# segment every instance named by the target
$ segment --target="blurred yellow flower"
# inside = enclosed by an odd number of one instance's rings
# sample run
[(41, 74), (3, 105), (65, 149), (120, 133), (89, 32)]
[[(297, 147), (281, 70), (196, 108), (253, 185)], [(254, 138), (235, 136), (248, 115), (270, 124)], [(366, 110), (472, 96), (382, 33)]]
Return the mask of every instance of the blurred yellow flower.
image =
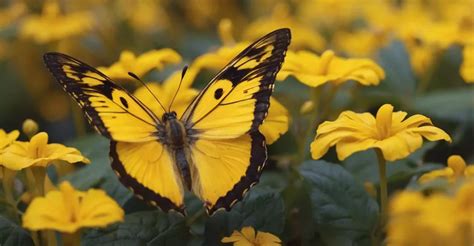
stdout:
[[(3, 129), (0, 129), (0, 152), (1, 154), (3, 149), (4, 149), (12, 143), (17, 139), (19, 135), (19, 131), (17, 130), (11, 131), (10, 133), (6, 133)], [(0, 162), (1, 164), (1, 160)]]
[[(119, 17), (126, 19), (133, 29), (143, 33), (151, 33), (162, 30), (169, 26), (170, 22), (169, 13), (164, 7), (163, 1), (147, 0), (136, 1), (132, 0), (121, 0), (116, 2), (117, 6), (117, 10), (119, 13)], [(133, 5), (133, 8), (129, 7)]]
[(360, 30), (353, 32), (337, 31), (334, 35), (333, 40), (334, 44), (338, 51), (341, 51), (351, 56), (356, 57), (372, 57), (378, 49), (379, 49), (387, 43), (387, 35), (383, 32), (378, 32), (366, 30)]
[(311, 26), (299, 21), (294, 17), (289, 14), (289, 8), (286, 4), (278, 3), (274, 8), (272, 15), (269, 17), (265, 17), (258, 19), (250, 24), (245, 28), (244, 37), (247, 40), (254, 40), (272, 31), (283, 27), (290, 28), (292, 33), (292, 37), (290, 49), (299, 49), (304, 48), (317, 51), (323, 49), (326, 42), (320, 34)]
[(89, 163), (89, 160), (83, 156), (81, 154), (77, 149), (59, 144), (48, 144), (48, 134), (44, 132), (40, 132), (31, 138), (29, 142), (18, 141), (14, 142), (3, 151), (0, 155), (0, 163), (7, 168), (14, 170), (18, 170), (33, 166), (38, 166), (45, 167), (55, 161), (60, 160), (72, 163), (80, 162)]
[(364, 0), (363, 2), (356, 0), (304, 0), (300, 1), (296, 8), (299, 17), (308, 23), (313, 23), (331, 29), (340, 29), (345, 26), (348, 25), (360, 15), (363, 6), (373, 4), (377, 1)]
[[(265, 136), (267, 144), (271, 144), (277, 140), (282, 135), (288, 131), (289, 114), (286, 108), (274, 98), (271, 96), (270, 103), (270, 107), (266, 118), (258, 130)], [(199, 71), (202, 69), (208, 69), (215, 70), (220, 69), (227, 65), (231, 60), (249, 45), (250, 43), (242, 42), (234, 45), (226, 45), (221, 47), (215, 51), (204, 54), (196, 58), (190, 67), (191, 67)]]
[[(188, 69), (178, 93), (173, 103), (171, 110), (175, 111), (179, 118), (184, 112), (184, 111), (198, 93), (199, 92), (191, 87), (192, 82), (196, 74), (196, 70), (191, 67)], [(148, 87), (157, 97), (167, 110), (170, 105), (171, 101), (177, 90), (181, 77), (181, 71), (176, 71), (167, 78), (162, 84), (154, 83), (147, 83)], [(135, 91), (134, 95), (139, 99), (157, 115), (160, 117), (164, 113), (161, 107), (153, 96), (143, 85)]]
[(321, 56), (315, 54), (307, 51), (302, 51), (296, 52), (288, 51), (283, 65), (281, 70), (277, 76), (277, 80), (283, 80), (291, 75), (301, 82), (312, 87), (316, 87), (328, 82), (339, 84), (346, 81), (353, 80), (363, 85), (378, 85), (380, 81), (385, 78), (385, 74), (382, 68), (370, 59), (348, 59), (335, 56), (334, 52), (330, 50), (324, 52)]
[(22, 2), (13, 2), (8, 6), (0, 9), (0, 28), (3, 28), (10, 25), (15, 21), (19, 19), (22, 15), (26, 13), (27, 11), (26, 5)]
[(463, 49), (463, 61), (461, 65), (460, 72), (463, 79), (468, 83), (474, 83), (474, 44), (470, 44), (472, 45), (466, 45)]
[(434, 170), (421, 176), (418, 181), (421, 183), (425, 183), (439, 178), (444, 178), (451, 182), (455, 182), (458, 178), (463, 177), (474, 177), (474, 164), (466, 165), (466, 163), (462, 157), (458, 155), (453, 155), (448, 158), (447, 163), (448, 167), (442, 169)]
[(235, 230), (234, 231), (231, 236), (222, 238), (221, 243), (233, 243), (234, 246), (276, 246), (281, 245), (281, 240), (276, 236), (270, 233), (266, 232), (257, 231), (257, 234), (253, 227), (249, 226), (242, 228), (240, 232)]
[(423, 45), (409, 45), (407, 48), (410, 55), (410, 63), (413, 70), (418, 76), (423, 75), (427, 73), (432, 67), (438, 57), (441, 50), (435, 46)]
[(389, 104), (385, 104), (379, 109), (375, 118), (369, 113), (355, 113), (351, 111), (342, 112), (335, 121), (327, 121), (318, 126), (317, 135), (311, 145), (312, 159), (319, 159), (327, 152), (330, 147), (336, 145), (336, 149), (339, 160), (343, 160), (349, 156), (356, 152), (374, 148), (380, 149), (385, 160), (392, 161), (404, 158), (421, 146), (423, 141), (423, 137), (430, 141), (445, 140), (451, 143), (451, 138), (442, 130), (434, 126), (429, 118), (418, 114), (405, 119), (408, 113), (401, 111), (397, 112), (393, 112), (393, 106)]
[(395, 245), (399, 246), (410, 245), (428, 246), (433, 245), (470, 245), (474, 244), (474, 200), (472, 194), (474, 194), (474, 182), (467, 182), (459, 189), (454, 197), (443, 194), (437, 193), (427, 197), (418, 192), (410, 191), (401, 192), (392, 199), (390, 205), (390, 214), (388, 226), (388, 245)]
[(36, 42), (41, 44), (60, 40), (85, 33), (91, 30), (93, 26), (93, 19), (89, 12), (85, 12), (85, 11), (69, 13), (65, 15), (61, 14), (59, 4), (55, 1), (48, 1), (44, 4), (42, 13), (40, 16), (36, 15), (31, 15), (25, 19), (20, 28), (20, 36), (26, 38), (31, 38)]
[(86, 192), (76, 191), (68, 181), (61, 183), (59, 191), (51, 191), (47, 193), (45, 197), (41, 197), (35, 198), (25, 212), (23, 219), (23, 227), (34, 231), (39, 230), (50, 229), (62, 232), (72, 233), (83, 227), (104, 227), (112, 223), (123, 221), (124, 216), (124, 212), (120, 206), (102, 190), (95, 189), (91, 189)]
[(193, 67), (199, 70), (204, 69), (209, 69), (213, 70), (222, 69), (226, 65), (237, 55), (251, 43), (245, 42), (241, 42), (234, 45), (225, 45), (221, 47), (214, 51), (209, 52), (197, 57), (193, 62), (191, 67)]
[(127, 72), (132, 72), (141, 78), (153, 69), (157, 69), (161, 70), (165, 65), (169, 63), (174, 64), (181, 62), (181, 56), (177, 52), (173, 50), (168, 48), (162, 49), (149, 51), (137, 56), (132, 52), (127, 50), (123, 51), (120, 55), (119, 61), (115, 63), (108, 67), (98, 67), (98, 70), (102, 72), (112, 79), (131, 79)]

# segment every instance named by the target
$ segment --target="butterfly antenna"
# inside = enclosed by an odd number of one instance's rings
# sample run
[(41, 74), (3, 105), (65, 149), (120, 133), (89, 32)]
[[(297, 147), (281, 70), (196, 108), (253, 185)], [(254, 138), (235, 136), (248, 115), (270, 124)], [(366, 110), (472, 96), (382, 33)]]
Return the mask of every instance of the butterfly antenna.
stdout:
[(183, 69), (181, 74), (181, 78), (177, 89), (169, 106), (169, 108), (168, 112), (172, 111), (171, 110), (172, 105), (177, 95), (182, 83), (184, 77), (188, 68), (187, 64)]
[(155, 99), (157, 101), (164, 111), (164, 112), (168, 112), (163, 105), (155, 95), (143, 81), (135, 74), (131, 72), (128, 72), (128, 75), (140, 82), (148, 91)]

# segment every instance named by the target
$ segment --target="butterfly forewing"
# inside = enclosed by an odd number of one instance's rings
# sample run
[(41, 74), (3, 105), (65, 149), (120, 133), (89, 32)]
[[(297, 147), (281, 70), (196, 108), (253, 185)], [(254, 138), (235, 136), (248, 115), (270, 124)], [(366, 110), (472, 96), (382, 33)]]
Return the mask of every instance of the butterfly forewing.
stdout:
[(61, 53), (48, 53), (44, 55), (44, 60), (47, 66), (58, 82), (63, 86), (64, 90), (72, 96), (83, 110), (86, 117), (93, 127), (102, 135), (116, 141), (135, 142), (142, 142), (156, 139), (157, 124), (159, 120), (148, 108), (132, 95), (122, 88), (114, 83), (106, 76), (92, 67), (76, 59)]

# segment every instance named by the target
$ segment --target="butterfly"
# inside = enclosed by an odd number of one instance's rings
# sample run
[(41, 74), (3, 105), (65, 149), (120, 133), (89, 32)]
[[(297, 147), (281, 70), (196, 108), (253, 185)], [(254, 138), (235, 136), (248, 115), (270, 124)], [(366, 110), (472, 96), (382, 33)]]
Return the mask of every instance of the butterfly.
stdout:
[(69, 95), (73, 97), (82, 109), (86, 118), (98, 133), (110, 139), (110, 149), (111, 165), (122, 183), (133, 191), (135, 195), (152, 205), (159, 207), (165, 212), (173, 210), (185, 215), (184, 196), (186, 190), (190, 190), (202, 200), (209, 215), (220, 209), (230, 210), (235, 203), (241, 200), (246, 192), (257, 183), (267, 159), (267, 151), (264, 137), (258, 130), (267, 115), (276, 75), (281, 67), (291, 38), (290, 30), (285, 28), (276, 30), (262, 37), (246, 48), (224, 67), (191, 102), (180, 118), (174, 112), (164, 108), (152, 111), (137, 98), (96, 69), (70, 56), (54, 52), (46, 53), (43, 58), (48, 69)]

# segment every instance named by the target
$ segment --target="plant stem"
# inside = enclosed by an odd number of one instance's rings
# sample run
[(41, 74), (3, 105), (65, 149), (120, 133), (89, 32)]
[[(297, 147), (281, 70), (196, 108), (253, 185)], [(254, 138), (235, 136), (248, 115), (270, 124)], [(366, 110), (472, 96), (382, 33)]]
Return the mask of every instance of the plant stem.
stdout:
[(381, 208), (380, 217), (380, 226), (383, 228), (386, 224), (386, 223), (388, 217), (387, 202), (388, 195), (387, 188), (386, 167), (386, 160), (384, 159), (382, 151), (376, 147), (375, 151), (377, 155), (379, 171), (379, 175), (380, 193), (379, 198), (380, 196), (380, 204)]
[(13, 208), (16, 214), (18, 214), (18, 212), (15, 199), (13, 193), (13, 186), (14, 180), (16, 173), (16, 171), (10, 170), (4, 167), (0, 166), (0, 170), (3, 172), (2, 179), (2, 184), (5, 197), (5, 198), (10, 205), (12, 205)]
[(197, 220), (202, 216), (206, 214), (204, 209), (200, 209), (199, 211), (194, 214), (190, 217), (189, 216), (186, 220), (186, 226), (190, 226)]
[(63, 245), (76, 246), (80, 246), (81, 236), (81, 231), (79, 230), (75, 231), (77, 232), (71, 233), (62, 233), (62, 237)]
[(311, 137), (314, 131), (314, 125), (317, 120), (318, 122), (319, 110), (320, 97), (321, 91), (321, 87), (311, 88), (311, 100), (313, 103), (313, 109), (311, 115), (310, 113), (308, 124), (306, 130), (303, 135), (302, 141), (300, 145), (299, 152), (299, 154), (297, 158), (297, 164), (301, 163), (305, 160), (307, 152), (307, 147)]

